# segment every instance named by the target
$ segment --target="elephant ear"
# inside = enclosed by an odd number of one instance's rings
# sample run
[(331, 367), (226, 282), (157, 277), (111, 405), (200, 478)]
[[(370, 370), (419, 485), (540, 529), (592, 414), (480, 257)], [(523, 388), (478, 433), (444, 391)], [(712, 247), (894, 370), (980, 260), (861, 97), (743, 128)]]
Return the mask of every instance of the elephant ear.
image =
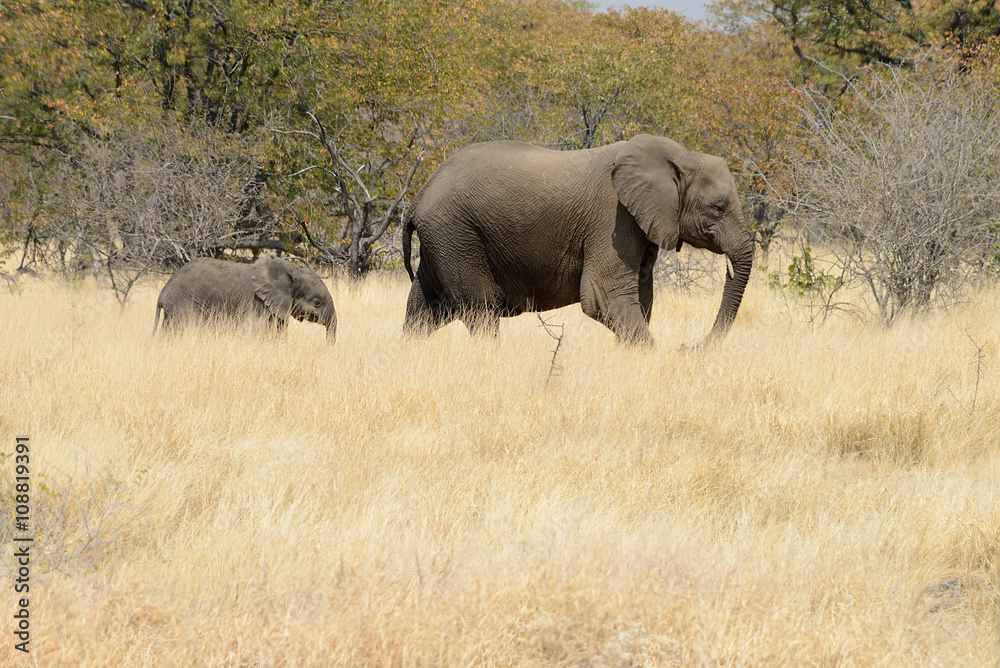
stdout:
[(291, 272), (293, 268), (289, 263), (273, 256), (266, 256), (253, 264), (252, 271), (252, 280), (255, 293), (265, 304), (270, 312), (277, 318), (283, 321), (288, 319), (291, 310), (292, 298), (291, 290), (292, 284)]
[(669, 139), (647, 135), (639, 135), (625, 143), (614, 163), (611, 174), (612, 182), (619, 200), (632, 215), (649, 240), (661, 248), (670, 249), (679, 248), (682, 241), (679, 233), (680, 189), (682, 168), (681, 163), (687, 153), (686, 149)]

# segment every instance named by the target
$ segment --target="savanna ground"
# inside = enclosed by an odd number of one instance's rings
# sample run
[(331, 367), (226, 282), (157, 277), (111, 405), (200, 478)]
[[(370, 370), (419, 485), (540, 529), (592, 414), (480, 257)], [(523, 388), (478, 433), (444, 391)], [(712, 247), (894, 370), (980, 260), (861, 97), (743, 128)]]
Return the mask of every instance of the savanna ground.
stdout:
[[(756, 274), (729, 337), (716, 349), (681, 350), (708, 333), (720, 292), (658, 293), (652, 321), (655, 350), (625, 348), (573, 306), (546, 316), (566, 326), (556, 374), (547, 381), (554, 342), (531, 315), (504, 321), (498, 339), (473, 340), (459, 323), (423, 341), (400, 336), (408, 282), (397, 277), (331, 284), (340, 319), (337, 343), (327, 348), (320, 326), (295, 323), (277, 340), (251, 331), (196, 329), (173, 338), (151, 338), (157, 284), (147, 286), (121, 311), (108, 289), (34, 278), (0, 294), (0, 449), (8, 454), (18, 433), (32, 437), (34, 545), (31, 656), (12, 650), (13, 593), (0, 596), (4, 665), (857, 665), (998, 665), (1000, 575), (1000, 291), (988, 289), (966, 304), (884, 328), (839, 315), (818, 326), (798, 300), (768, 290)], [(3, 460), (4, 499), (10, 499), (11, 459)]]

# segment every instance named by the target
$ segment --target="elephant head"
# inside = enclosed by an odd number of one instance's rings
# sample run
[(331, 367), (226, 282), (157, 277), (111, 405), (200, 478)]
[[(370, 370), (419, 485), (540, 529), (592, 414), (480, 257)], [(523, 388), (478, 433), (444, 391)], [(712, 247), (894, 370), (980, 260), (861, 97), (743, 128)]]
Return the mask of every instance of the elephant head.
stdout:
[(281, 322), (285, 322), (290, 315), (300, 321), (322, 323), (326, 329), (328, 342), (333, 343), (336, 334), (337, 318), (332, 298), (326, 286), (316, 274), (308, 269), (296, 266), (282, 259), (272, 256), (266, 256), (253, 264), (252, 277), (254, 291), (274, 317)]
[(640, 135), (628, 141), (617, 157), (612, 172), (612, 182), (620, 201), (632, 215), (649, 240), (662, 248), (679, 250), (683, 243), (727, 256), (727, 274), (721, 304), (709, 338), (725, 334), (734, 320), (752, 269), (754, 252), (752, 238), (746, 226), (735, 183), (724, 159), (688, 150), (672, 140), (648, 135)]

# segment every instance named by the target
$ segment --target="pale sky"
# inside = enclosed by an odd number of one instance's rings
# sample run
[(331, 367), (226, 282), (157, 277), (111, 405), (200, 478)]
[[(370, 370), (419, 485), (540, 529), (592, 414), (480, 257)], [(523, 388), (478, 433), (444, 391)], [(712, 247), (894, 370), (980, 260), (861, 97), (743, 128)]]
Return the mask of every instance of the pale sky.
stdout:
[(619, 9), (624, 6), (637, 7), (664, 8), (684, 15), (693, 20), (699, 20), (704, 18), (704, 9), (702, 0), (591, 0), (600, 10)]

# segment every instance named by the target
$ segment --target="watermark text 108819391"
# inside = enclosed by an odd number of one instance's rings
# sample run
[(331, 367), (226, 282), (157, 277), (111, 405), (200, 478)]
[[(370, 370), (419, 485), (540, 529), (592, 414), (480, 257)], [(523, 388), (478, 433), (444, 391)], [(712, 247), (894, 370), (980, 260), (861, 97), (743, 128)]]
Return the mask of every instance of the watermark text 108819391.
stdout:
[(30, 529), (31, 506), (30, 501), (30, 448), (29, 437), (18, 435), (13, 459), (14, 465), (14, 495), (13, 568), (14, 574), (13, 581), (16, 604), (13, 620), (14, 649), (28, 654), (30, 639), (30, 618), (29, 611), (31, 554), (30, 550), (33, 539)]

